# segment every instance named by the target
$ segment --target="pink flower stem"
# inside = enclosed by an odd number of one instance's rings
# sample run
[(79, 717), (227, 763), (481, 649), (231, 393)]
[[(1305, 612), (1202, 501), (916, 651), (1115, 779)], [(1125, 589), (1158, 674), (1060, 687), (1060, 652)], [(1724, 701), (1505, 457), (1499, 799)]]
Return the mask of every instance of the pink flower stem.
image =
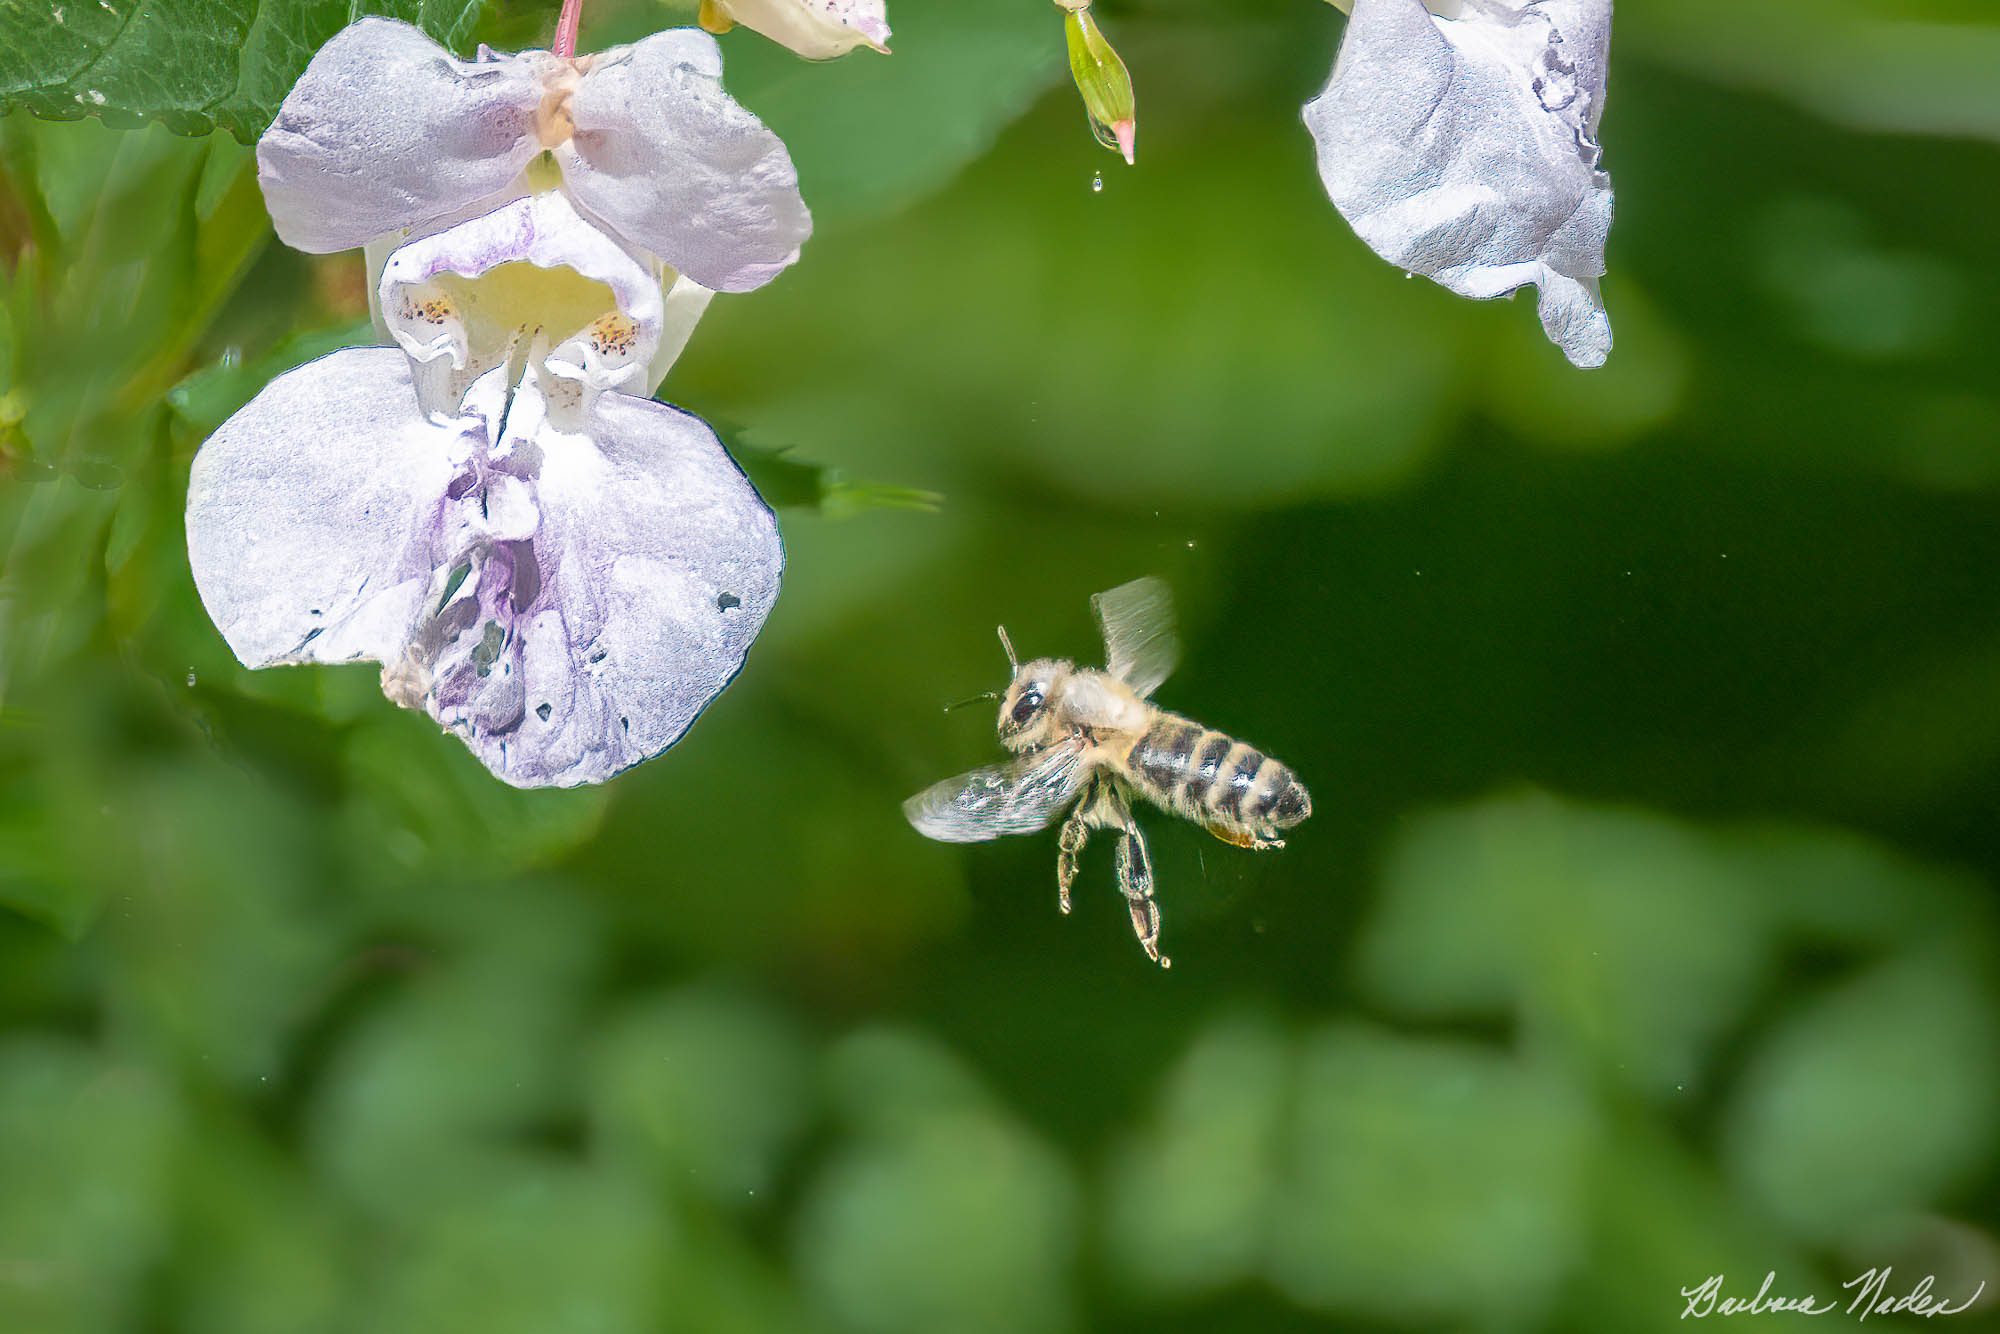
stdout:
[(555, 56), (567, 59), (575, 56), (582, 4), (582, 0), (564, 0), (552, 49)]

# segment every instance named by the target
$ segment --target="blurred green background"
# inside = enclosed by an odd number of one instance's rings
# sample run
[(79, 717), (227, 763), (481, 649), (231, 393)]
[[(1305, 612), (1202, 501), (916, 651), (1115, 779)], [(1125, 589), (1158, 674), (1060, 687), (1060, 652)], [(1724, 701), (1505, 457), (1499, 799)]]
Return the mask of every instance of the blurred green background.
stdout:
[[(676, 750), (596, 792), (504, 789), (426, 719), (388, 706), (371, 667), (244, 672), (205, 619), (189, 581), (181, 518), (188, 464), (204, 433), (275, 371), (352, 337), (360, 258), (307, 259), (272, 241), (247, 150), (230, 138), (6, 117), (0, 166), (0, 1329), (10, 1334), (618, 1334), (622, 1331), (1651, 1330), (1681, 1327), (1680, 1289), (1726, 1272), (1731, 1294), (1821, 1292), (1879, 1264), (1955, 1298), (2000, 1283), (2000, 901), (2000, 385), (1991, 360), (2000, 182), (2000, 17), (1982, 0), (1626, 0), (1603, 133), (1620, 200), (1605, 289), (1619, 344), (1604, 372), (1576, 373), (1541, 339), (1530, 301), (1467, 304), (1378, 262), (1321, 195), (1298, 110), (1329, 71), (1342, 19), (1310, 0), (1099, 0), (1140, 88), (1138, 168), (1091, 143), (1046, 0), (893, 0), (897, 54), (809, 67), (743, 30), (724, 39), (730, 89), (789, 139), (819, 227), (799, 266), (759, 294), (718, 300), (662, 394), (729, 428), (784, 511), (786, 591), (744, 674)], [(1281, 755), (1313, 788), (1317, 813), (1281, 854), (1244, 854), (1153, 814), (1170, 974), (1145, 962), (1097, 846), (1071, 919), (1055, 911), (1053, 835), (957, 849), (920, 840), (897, 810), (908, 792), (996, 755), (988, 715), (939, 706), (1003, 682), (996, 621), (1030, 654), (1096, 655), (1088, 594), (1148, 572), (1176, 587), (1189, 651), (1161, 701)], [(645, 0), (592, 0), (586, 48), (684, 18)], [(554, 4), (497, 0), (466, 39), (545, 41)], [(941, 493), (935, 513), (876, 508), (857, 478)]]

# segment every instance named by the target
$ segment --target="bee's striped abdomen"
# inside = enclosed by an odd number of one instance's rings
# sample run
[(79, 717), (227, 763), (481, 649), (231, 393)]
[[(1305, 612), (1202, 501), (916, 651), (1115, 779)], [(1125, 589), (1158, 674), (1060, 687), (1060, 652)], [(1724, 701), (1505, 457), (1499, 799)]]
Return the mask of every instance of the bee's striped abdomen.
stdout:
[(1310, 798), (1289, 767), (1220, 732), (1206, 729), (1184, 718), (1162, 712), (1129, 754), (1129, 775), (1156, 803), (1204, 823), (1246, 829), (1291, 827), (1310, 815)]
[(1184, 718), (1162, 711), (1129, 753), (1128, 767), (1131, 778), (1163, 805), (1173, 806), (1175, 794), (1181, 789), (1194, 761), (1198, 744), (1204, 736), (1204, 729)]

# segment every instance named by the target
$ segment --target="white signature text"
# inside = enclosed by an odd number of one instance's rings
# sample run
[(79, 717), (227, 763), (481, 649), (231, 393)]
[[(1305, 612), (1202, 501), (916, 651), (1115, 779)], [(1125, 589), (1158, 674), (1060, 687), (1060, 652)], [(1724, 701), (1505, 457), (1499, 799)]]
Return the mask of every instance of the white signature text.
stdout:
[(1970, 1308), (1984, 1293), (1984, 1280), (1961, 1301), (1933, 1293), (1935, 1277), (1927, 1274), (1906, 1291), (1891, 1291), (1892, 1268), (1870, 1269), (1841, 1285), (1842, 1291), (1851, 1294), (1847, 1299), (1830, 1296), (1823, 1299), (1817, 1294), (1789, 1295), (1774, 1293), (1775, 1272), (1767, 1272), (1754, 1297), (1724, 1295), (1725, 1275), (1711, 1274), (1700, 1285), (1680, 1290), (1686, 1304), (1681, 1319), (1717, 1316), (1792, 1313), (1818, 1316), (1840, 1311), (1864, 1322), (1870, 1315), (1908, 1315), (1926, 1318), (1958, 1314)]

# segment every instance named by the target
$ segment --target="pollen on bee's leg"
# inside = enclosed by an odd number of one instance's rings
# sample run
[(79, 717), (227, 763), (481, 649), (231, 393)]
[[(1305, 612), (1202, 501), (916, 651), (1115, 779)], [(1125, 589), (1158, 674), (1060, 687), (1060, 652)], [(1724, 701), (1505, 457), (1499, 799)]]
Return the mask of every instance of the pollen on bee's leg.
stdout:
[(1079, 858), (1088, 840), (1089, 828), (1086, 812), (1092, 804), (1088, 798), (1076, 807), (1061, 829), (1059, 836), (1058, 874), (1060, 911), (1067, 916), (1072, 912), (1072, 898), (1071, 891), (1078, 869)]

